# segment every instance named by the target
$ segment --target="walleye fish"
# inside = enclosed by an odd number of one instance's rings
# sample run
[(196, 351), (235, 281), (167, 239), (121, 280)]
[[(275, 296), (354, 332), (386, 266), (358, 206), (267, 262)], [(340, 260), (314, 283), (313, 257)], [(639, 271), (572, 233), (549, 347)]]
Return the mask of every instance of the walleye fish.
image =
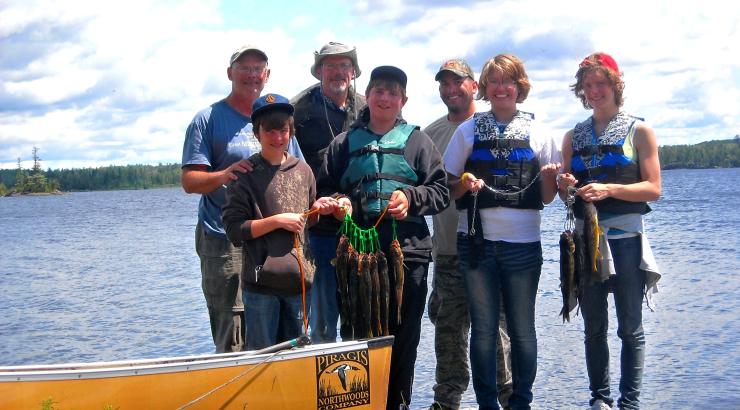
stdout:
[(359, 337), (359, 330), (356, 328), (360, 321), (356, 318), (359, 314), (358, 291), (358, 275), (357, 275), (359, 259), (359, 253), (354, 249), (352, 249), (348, 254), (348, 288), (349, 310), (348, 318), (351, 329), (351, 339), (353, 340)]
[(599, 267), (601, 256), (599, 249), (599, 244), (601, 232), (598, 223), (598, 216), (596, 208), (593, 203), (584, 201), (584, 226), (583, 231), (586, 244), (588, 262), (590, 271), (591, 283), (602, 282), (608, 278), (601, 275)]
[(371, 324), (372, 336), (382, 336), (382, 329), (380, 317), (380, 283), (378, 267), (378, 260), (375, 253), (369, 253), (368, 260), (371, 278)]
[(390, 249), (390, 259), (391, 269), (393, 273), (395, 286), (396, 312), (397, 320), (396, 324), (400, 325), (402, 321), (402, 308), (403, 298), (404, 278), (405, 274), (404, 269), (404, 258), (400, 244), (396, 238), (391, 242)]
[(561, 233), (559, 244), (560, 246), (560, 285), (563, 298), (563, 306), (560, 313), (563, 318), (563, 322), (567, 321), (570, 322), (570, 312), (577, 306), (577, 301), (575, 294), (576, 283), (575, 278), (576, 262), (575, 260), (576, 248), (573, 237), (573, 231), (567, 230)]
[(355, 332), (355, 338), (365, 338), (372, 337), (371, 328), (371, 302), (372, 284), (370, 270), (369, 255), (365, 253), (361, 253), (359, 257), (357, 275), (358, 279), (358, 309), (359, 313), (358, 317), (359, 321), (357, 328), (359, 329), (359, 335)]
[(573, 231), (573, 241), (575, 245), (575, 275), (574, 279), (576, 286), (576, 294), (578, 297), (585, 286), (589, 277), (587, 257), (586, 256), (586, 246), (582, 235), (577, 231)]
[(379, 249), (376, 253), (378, 269), (379, 285), (379, 295), (380, 309), (379, 309), (381, 328), (381, 335), (386, 336), (390, 334), (388, 323), (389, 315), (389, 302), (390, 286), (388, 262), (384, 252)]
[(349, 256), (353, 248), (347, 236), (343, 234), (339, 240), (336, 253), (336, 274), (338, 291), (337, 295), (340, 318), (340, 335), (343, 340), (351, 340), (352, 336), (352, 332), (350, 316), (350, 309), (348, 285)]

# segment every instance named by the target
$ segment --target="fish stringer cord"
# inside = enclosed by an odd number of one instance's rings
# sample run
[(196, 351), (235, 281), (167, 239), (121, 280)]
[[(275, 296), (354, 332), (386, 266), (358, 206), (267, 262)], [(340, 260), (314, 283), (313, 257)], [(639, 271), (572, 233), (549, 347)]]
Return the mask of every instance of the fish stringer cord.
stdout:
[[(296, 254), (299, 267), (301, 284), (302, 308), (303, 318), (304, 334), (308, 334), (308, 329), (309, 323), (308, 323), (306, 295), (305, 278), (305, 271), (303, 265), (301, 261), (303, 256), (302, 255), (298, 233), (294, 233), (294, 249), (296, 250)], [(306, 218), (311, 215), (316, 213), (320, 210), (315, 209), (314, 210), (305, 212), (301, 215)]]
[(566, 193), (566, 201), (567, 212), (566, 219), (564, 223), (564, 230), (575, 231), (575, 219), (574, 214), (575, 194), (576, 190), (573, 186), (568, 186)]
[(510, 196), (515, 196), (520, 194), (525, 191), (529, 188), (537, 181), (539, 176), (542, 174), (540, 170), (531, 181), (524, 187), (520, 189), (513, 191), (502, 191), (489, 186), (484, 182), (484, 187), (490, 191), (494, 193), (505, 197)]

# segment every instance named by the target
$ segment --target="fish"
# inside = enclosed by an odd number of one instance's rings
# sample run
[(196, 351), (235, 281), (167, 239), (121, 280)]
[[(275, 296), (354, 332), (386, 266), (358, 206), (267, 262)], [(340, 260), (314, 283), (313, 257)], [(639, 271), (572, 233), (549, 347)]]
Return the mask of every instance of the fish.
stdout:
[(574, 281), (576, 285), (576, 295), (580, 296), (582, 289), (584, 289), (587, 283), (586, 282), (589, 277), (587, 270), (588, 270), (586, 252), (586, 246), (584, 240), (583, 235), (576, 230), (573, 233), (573, 240), (575, 247), (575, 256), (574, 260), (575, 264), (574, 274), (575, 273)]
[(389, 305), (390, 286), (388, 262), (384, 252), (381, 250), (377, 250), (376, 255), (378, 268), (379, 286), (380, 317), (381, 331), (381, 335), (386, 336), (390, 334), (388, 323), (390, 306)]
[(342, 235), (339, 240), (336, 252), (336, 270), (335, 268), (337, 283), (337, 298), (340, 316), (340, 335), (343, 341), (352, 339), (352, 333), (350, 321), (350, 308), (348, 288), (349, 256), (353, 248), (347, 235)]
[(380, 294), (379, 290), (380, 284), (377, 255), (371, 252), (368, 256), (371, 284), (371, 324), (372, 336), (381, 336), (382, 330), (380, 316)]
[(359, 254), (355, 249), (351, 249), (348, 255), (348, 288), (349, 310), (348, 315), (349, 321), (349, 325), (351, 329), (351, 334), (350, 339), (353, 340), (359, 337), (359, 330), (356, 328), (359, 323), (357, 316), (359, 314), (358, 305), (358, 281), (357, 274), (359, 259)]
[(397, 317), (396, 326), (400, 325), (402, 321), (402, 313), (404, 278), (405, 274), (404, 269), (404, 258), (400, 244), (396, 238), (391, 242), (390, 249), (390, 267), (393, 274), (395, 286), (396, 316)]
[(372, 337), (371, 330), (371, 299), (372, 287), (370, 269), (369, 254), (365, 253), (361, 253), (359, 257), (357, 274), (358, 288), (358, 321), (359, 337), (356, 332), (355, 337), (364, 338)]
[(574, 296), (574, 292), (576, 285), (575, 277), (576, 263), (575, 259), (576, 248), (573, 237), (573, 231), (567, 230), (561, 233), (559, 244), (560, 246), (560, 285), (563, 298), (563, 306), (560, 313), (563, 318), (563, 323), (570, 322), (570, 312), (574, 309), (577, 304), (577, 300)]
[(583, 232), (586, 245), (586, 253), (588, 260), (588, 264), (590, 272), (591, 283), (602, 282), (608, 278), (601, 275), (599, 267), (601, 256), (599, 249), (599, 244), (601, 233), (598, 223), (598, 215), (596, 207), (593, 203), (584, 201), (584, 223)]

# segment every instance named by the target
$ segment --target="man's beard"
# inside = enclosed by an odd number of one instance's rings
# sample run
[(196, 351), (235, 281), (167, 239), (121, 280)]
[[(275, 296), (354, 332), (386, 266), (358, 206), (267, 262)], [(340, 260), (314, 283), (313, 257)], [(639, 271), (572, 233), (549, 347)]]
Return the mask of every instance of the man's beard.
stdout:
[(349, 84), (345, 82), (339, 83), (334, 82), (330, 82), (327, 90), (326, 91), (333, 94), (341, 94), (347, 91), (349, 87)]

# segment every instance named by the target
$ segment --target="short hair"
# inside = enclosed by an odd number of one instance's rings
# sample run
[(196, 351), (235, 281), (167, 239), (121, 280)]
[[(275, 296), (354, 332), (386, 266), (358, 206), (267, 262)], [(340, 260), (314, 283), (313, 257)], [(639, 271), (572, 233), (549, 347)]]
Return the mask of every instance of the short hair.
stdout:
[(406, 91), (400, 82), (389, 78), (381, 77), (370, 80), (366, 88), (365, 95), (369, 96), (371, 89), (377, 87), (382, 87), (388, 89), (394, 89), (397, 87), (400, 89), (402, 97), (406, 98)]
[(289, 126), (291, 137), (295, 134), (294, 116), (283, 110), (273, 109), (262, 114), (256, 117), (252, 118), (253, 128), (253, 132), (256, 138), (259, 131), (262, 129), (266, 131), (270, 131), (276, 129), (280, 129), (287, 125)]
[(603, 65), (600, 60), (600, 53), (593, 53), (584, 59), (580, 65), (576, 75), (576, 83), (569, 86), (575, 95), (579, 98), (586, 109), (593, 109), (588, 102), (583, 88), (583, 84), (586, 74), (597, 71), (603, 73), (610, 82), (614, 93), (615, 104), (620, 108), (624, 103), (623, 93), (625, 84), (621, 77), (621, 74)]
[(521, 103), (526, 99), (531, 88), (531, 84), (525, 70), (523, 61), (512, 54), (500, 54), (486, 61), (481, 71), (480, 78), (478, 82), (479, 88), (476, 98), (488, 101), (486, 93), (487, 86), (489, 85), (488, 76), (491, 72), (496, 71), (502, 72), (506, 76), (511, 77), (517, 85), (518, 94), (517, 99), (517, 103)]

